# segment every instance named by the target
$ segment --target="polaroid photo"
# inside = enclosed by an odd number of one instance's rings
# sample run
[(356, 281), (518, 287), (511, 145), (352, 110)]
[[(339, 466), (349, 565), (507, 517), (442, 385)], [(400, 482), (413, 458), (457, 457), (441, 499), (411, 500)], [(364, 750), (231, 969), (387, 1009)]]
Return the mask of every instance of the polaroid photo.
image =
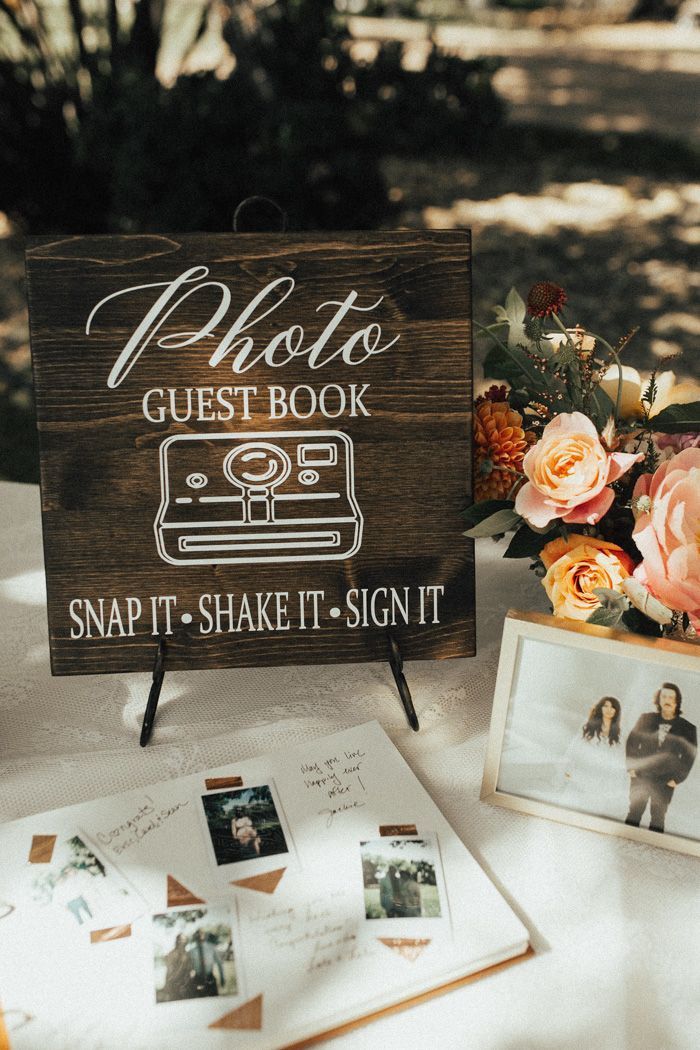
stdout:
[(511, 611), (505, 623), (481, 798), (496, 805), (686, 853), (700, 855), (700, 763), (696, 762), (700, 680), (698, 647), (668, 639), (652, 639), (582, 623), (570, 624), (545, 615)]
[(31, 871), (29, 895), (34, 907), (50, 911), (60, 927), (67, 932), (87, 931), (129, 922), (144, 913), (145, 905), (141, 897), (113, 865), (105, 861), (95, 847), (81, 832), (57, 844), (49, 865), (41, 865)]
[(200, 814), (210, 857), (219, 875), (227, 881), (249, 877), (289, 865), (294, 850), (291, 832), (273, 783), (269, 780), (263, 784), (200, 794)]
[(393, 936), (409, 935), (413, 937), (442, 933), (449, 927), (449, 911), (443, 869), (436, 837), (432, 835), (417, 835), (375, 838), (360, 841), (360, 857), (365, 925), (375, 935), (389, 934)]
[(195, 907), (172, 909), (152, 916), (153, 994), (156, 1005), (179, 1003), (195, 1000), (235, 999), (241, 997), (243, 980), (238, 950), (238, 942), (233, 913), (228, 906), (203, 904)]

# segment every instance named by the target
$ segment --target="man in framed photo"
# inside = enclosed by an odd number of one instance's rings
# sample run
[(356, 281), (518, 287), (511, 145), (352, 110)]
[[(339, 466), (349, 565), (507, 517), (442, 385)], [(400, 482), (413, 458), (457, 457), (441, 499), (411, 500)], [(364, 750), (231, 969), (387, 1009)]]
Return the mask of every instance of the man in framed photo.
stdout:
[(630, 804), (625, 823), (638, 827), (648, 803), (650, 807), (650, 830), (664, 832), (665, 817), (676, 787), (687, 778), (695, 760), (697, 749), (697, 733), (694, 725), (681, 716), (681, 691), (674, 683), (664, 682), (654, 696), (655, 712), (642, 714), (628, 736), (626, 744), (627, 767), (630, 778)]

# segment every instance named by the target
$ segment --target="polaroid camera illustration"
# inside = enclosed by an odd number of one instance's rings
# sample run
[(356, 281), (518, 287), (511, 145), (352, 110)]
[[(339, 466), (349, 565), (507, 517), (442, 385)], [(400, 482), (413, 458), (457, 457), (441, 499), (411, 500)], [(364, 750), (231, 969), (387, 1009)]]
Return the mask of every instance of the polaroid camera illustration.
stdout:
[(172, 436), (160, 445), (161, 504), (154, 524), (158, 553), (163, 560), (172, 564), (272, 563), (345, 559), (356, 553), (361, 546), (363, 519), (354, 495), (353, 445), (349, 437), (336, 431), (288, 432), (271, 433), (236, 433)]

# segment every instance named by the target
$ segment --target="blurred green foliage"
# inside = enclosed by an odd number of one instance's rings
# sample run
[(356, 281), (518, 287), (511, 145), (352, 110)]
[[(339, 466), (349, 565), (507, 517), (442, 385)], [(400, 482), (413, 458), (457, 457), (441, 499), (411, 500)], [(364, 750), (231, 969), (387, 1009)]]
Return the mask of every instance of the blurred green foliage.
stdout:
[[(389, 218), (393, 208), (379, 162), (386, 153), (425, 155), (448, 152), (472, 156), (488, 141), (501, 121), (503, 108), (490, 83), (499, 61), (463, 61), (430, 48), (424, 69), (405, 69), (401, 44), (386, 43), (360, 59), (343, 20), (330, 0), (288, 0), (262, 5), (244, 0), (229, 3), (221, 32), (236, 61), (231, 75), (207, 72), (179, 76), (167, 87), (155, 75), (168, 12), (167, 0), (134, 0), (129, 21), (117, 0), (0, 1), (0, 207), (21, 234), (231, 230), (233, 211), (242, 199), (258, 193), (274, 198), (287, 212), (293, 229), (347, 229), (376, 227)], [(0, 356), (0, 476), (16, 480), (38, 480), (38, 461), (27, 358), (11, 363), (5, 353)], [(0, 290), (0, 340), (9, 350), (8, 326), (15, 325), (17, 304)], [(200, 3), (201, 17), (194, 44), (208, 33), (215, 0)]]
[[(139, 0), (129, 31), (119, 24), (115, 3), (105, 3), (101, 25), (92, 10), (89, 20), (77, 0), (69, 0), (75, 43), (72, 57), (54, 58), (39, 25), (31, 31), (14, 19), (16, 30), (24, 29), (25, 59), (0, 62), (0, 208), (30, 232), (104, 232), (230, 229), (233, 208), (239, 200), (255, 192), (274, 197), (289, 213), (292, 225), (301, 228), (370, 228), (385, 220), (391, 208), (378, 160), (385, 153), (446, 151), (471, 154), (485, 143), (502, 118), (502, 105), (490, 86), (495, 60), (465, 61), (430, 50), (424, 70), (404, 69), (400, 44), (383, 44), (371, 59), (356, 58), (344, 23), (329, 0), (290, 0), (262, 6), (234, 4), (223, 33), (237, 61), (234, 72), (223, 80), (210, 72), (180, 77), (168, 88), (156, 79), (159, 5), (151, 0)], [(100, 44), (92, 51), (85, 49), (86, 28)]]

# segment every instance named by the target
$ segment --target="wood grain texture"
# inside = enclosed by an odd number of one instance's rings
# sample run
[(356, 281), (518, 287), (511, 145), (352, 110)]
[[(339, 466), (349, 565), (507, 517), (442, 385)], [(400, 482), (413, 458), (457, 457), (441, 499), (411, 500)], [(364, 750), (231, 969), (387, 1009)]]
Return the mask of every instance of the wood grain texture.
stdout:
[(52, 858), (57, 838), (57, 835), (33, 835), (28, 861), (30, 864), (49, 864)]
[(261, 1031), (263, 1023), (263, 995), (261, 994), (229, 1012), (208, 1026), (211, 1029), (217, 1029)]
[(269, 894), (273, 894), (283, 877), (287, 869), (281, 868), (260, 874), (232, 881), (231, 885), (236, 886), (258, 892)]
[(203, 899), (199, 897), (171, 875), (167, 875), (166, 886), (166, 891), (167, 907), (178, 907), (186, 905), (195, 905), (207, 903)]
[(225, 788), (242, 787), (243, 781), (240, 776), (233, 776), (229, 777), (205, 778), (205, 786), (206, 790), (220, 790)]
[(130, 924), (117, 926), (96, 930), (90, 931), (90, 943), (94, 944), (101, 943), (109, 943), (113, 941), (131, 937), (132, 932), (132, 928)]
[[(149, 605), (152, 597), (176, 595), (166, 667), (189, 668), (385, 660), (385, 629), (379, 624), (348, 627), (347, 591), (409, 588), (409, 621), (392, 627), (406, 659), (467, 656), (474, 652), (473, 552), (459, 516), (471, 493), (471, 401), (470, 254), (468, 233), (419, 232), (330, 235), (153, 235), (32, 239), (26, 252), (31, 338), (41, 456), (42, 506), (52, 669), (55, 674), (97, 673), (151, 669), (157, 647)], [(172, 463), (205, 462), (219, 477), (226, 443), (214, 435), (281, 433), (285, 450), (301, 440), (290, 435), (338, 431), (353, 443), (355, 498), (363, 519), (361, 548), (351, 557), (340, 560), (245, 564), (171, 564), (159, 555), (156, 522), (161, 504), (161, 445), (175, 437)], [(353, 367), (336, 358), (316, 370), (300, 355), (275, 368), (263, 361), (237, 375), (228, 356), (213, 368), (209, 358), (239, 314), (271, 281), (290, 277), (296, 282), (292, 293), (249, 329), (257, 350), (293, 324), (304, 326), (304, 348), (318, 338), (334, 310), (318, 306), (357, 292), (357, 305), (373, 311), (345, 315), (327, 347), (340, 347), (357, 329), (374, 322), (382, 327), (382, 344), (399, 335), (397, 344)], [(173, 334), (206, 329), (222, 293), (216, 288), (196, 290), (166, 318), (120, 385), (111, 389), (107, 382), (118, 355), (162, 289), (143, 289), (113, 298), (100, 307), (86, 335), (86, 321), (97, 302), (127, 288), (169, 282), (196, 265), (209, 268), (208, 281), (223, 284), (232, 297), (227, 311), (206, 338), (175, 348)], [(242, 630), (208, 633), (200, 596), (231, 596), (236, 611), (243, 596), (287, 592), (289, 630)], [(336, 418), (270, 418), (270, 387), (299, 388), (299, 413), (326, 387), (342, 387), (347, 409)], [(114, 617), (112, 637), (70, 637), (79, 629), (68, 611), (72, 600), (85, 623), (87, 601), (104, 611), (106, 629), (112, 602), (124, 622), (129, 597), (139, 600), (143, 613), (124, 637)], [(306, 490), (293, 471), (284, 488), (303, 533), (313, 532), (313, 516), (332, 515), (331, 504), (297, 501)], [(301, 628), (298, 612), (298, 591), (321, 590), (319, 629)], [(438, 622), (418, 623), (418, 587), (442, 586)], [(169, 501), (164, 543), (197, 518), (192, 507)], [(204, 508), (209, 521), (227, 536), (227, 505), (213, 500)], [(249, 386), (247, 419), (240, 396), (228, 395), (233, 415), (216, 400), (217, 392)], [(367, 389), (360, 399), (370, 414), (349, 415), (351, 385)], [(329, 413), (339, 408), (341, 393), (329, 391)], [(168, 463), (172, 486), (177, 467)]]

